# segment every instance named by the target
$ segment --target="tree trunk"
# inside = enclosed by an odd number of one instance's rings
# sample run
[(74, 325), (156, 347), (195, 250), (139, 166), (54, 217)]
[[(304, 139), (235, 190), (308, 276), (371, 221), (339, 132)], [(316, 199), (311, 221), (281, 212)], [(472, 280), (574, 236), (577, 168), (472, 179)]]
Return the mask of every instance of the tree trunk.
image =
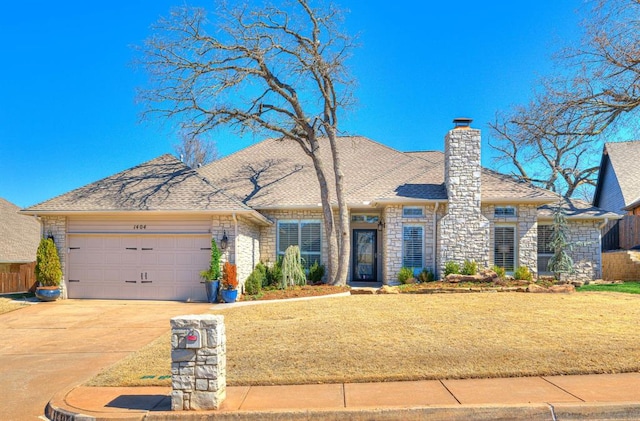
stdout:
[(338, 241), (338, 265), (336, 275), (332, 280), (332, 284), (337, 285), (346, 285), (348, 274), (351, 249), (349, 212), (344, 193), (344, 175), (342, 171), (341, 164), (337, 147), (337, 141), (335, 132), (331, 126), (327, 132), (331, 148), (334, 168), (336, 194), (338, 205), (339, 215), (335, 230)]

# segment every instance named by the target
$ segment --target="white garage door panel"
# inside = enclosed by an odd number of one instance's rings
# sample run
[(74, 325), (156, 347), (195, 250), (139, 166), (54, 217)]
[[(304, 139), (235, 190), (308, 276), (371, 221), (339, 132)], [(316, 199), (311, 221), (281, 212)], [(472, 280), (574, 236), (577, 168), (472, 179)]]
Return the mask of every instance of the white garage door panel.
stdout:
[(187, 236), (171, 235), (79, 235), (69, 234), (69, 298), (76, 298), (183, 300), (201, 301), (206, 299), (206, 294), (198, 273), (207, 268), (210, 260), (210, 237), (206, 235), (191, 235)]

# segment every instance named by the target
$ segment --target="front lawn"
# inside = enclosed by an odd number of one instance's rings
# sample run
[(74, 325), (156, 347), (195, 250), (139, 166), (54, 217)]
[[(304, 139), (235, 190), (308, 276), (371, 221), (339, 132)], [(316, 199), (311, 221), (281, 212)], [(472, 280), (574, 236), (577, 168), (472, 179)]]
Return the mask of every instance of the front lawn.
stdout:
[(619, 284), (611, 284), (589, 285), (584, 285), (576, 290), (580, 292), (587, 291), (613, 292), (617, 292), (635, 294), (640, 294), (640, 282), (626, 282)]
[[(640, 345), (638, 341), (637, 322), (640, 318), (640, 297), (633, 295), (589, 293), (577, 294), (496, 293), (438, 294), (361, 295), (230, 308), (217, 312), (224, 315), (227, 332), (227, 385), (253, 385), (381, 381), (630, 372), (640, 370)], [(153, 343), (102, 373), (89, 383), (95, 386), (170, 385), (170, 336), (168, 332)]]

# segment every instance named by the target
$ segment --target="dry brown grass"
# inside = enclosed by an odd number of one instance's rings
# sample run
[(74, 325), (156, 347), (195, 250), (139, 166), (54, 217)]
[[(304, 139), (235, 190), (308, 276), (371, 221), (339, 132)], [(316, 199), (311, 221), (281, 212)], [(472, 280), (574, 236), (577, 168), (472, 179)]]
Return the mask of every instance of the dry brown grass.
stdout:
[(20, 308), (24, 306), (26, 304), (19, 303), (6, 298), (0, 298), (0, 314), (6, 313)]
[[(640, 318), (640, 297), (622, 294), (590, 293), (565, 295), (553, 294), (488, 293), (484, 294), (354, 296), (233, 308), (223, 311), (227, 330), (227, 384), (232, 385), (248, 385), (377, 381), (627, 372), (640, 370), (640, 335), (637, 331), (637, 322)], [(168, 385), (170, 380), (157, 380), (158, 376), (170, 374), (169, 338), (167, 334), (93, 380), (92, 385)], [(145, 375), (155, 375), (155, 379), (140, 379)]]

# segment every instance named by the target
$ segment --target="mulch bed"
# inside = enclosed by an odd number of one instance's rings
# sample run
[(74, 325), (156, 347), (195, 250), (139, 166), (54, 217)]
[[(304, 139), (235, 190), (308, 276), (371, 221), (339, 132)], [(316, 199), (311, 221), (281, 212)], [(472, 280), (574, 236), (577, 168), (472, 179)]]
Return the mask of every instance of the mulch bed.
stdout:
[(321, 285), (311, 285), (291, 287), (283, 290), (276, 289), (262, 290), (260, 294), (256, 295), (244, 295), (241, 299), (242, 301), (263, 300), (272, 300), (319, 296), (348, 292), (350, 288), (346, 286), (336, 286), (323, 284)]

